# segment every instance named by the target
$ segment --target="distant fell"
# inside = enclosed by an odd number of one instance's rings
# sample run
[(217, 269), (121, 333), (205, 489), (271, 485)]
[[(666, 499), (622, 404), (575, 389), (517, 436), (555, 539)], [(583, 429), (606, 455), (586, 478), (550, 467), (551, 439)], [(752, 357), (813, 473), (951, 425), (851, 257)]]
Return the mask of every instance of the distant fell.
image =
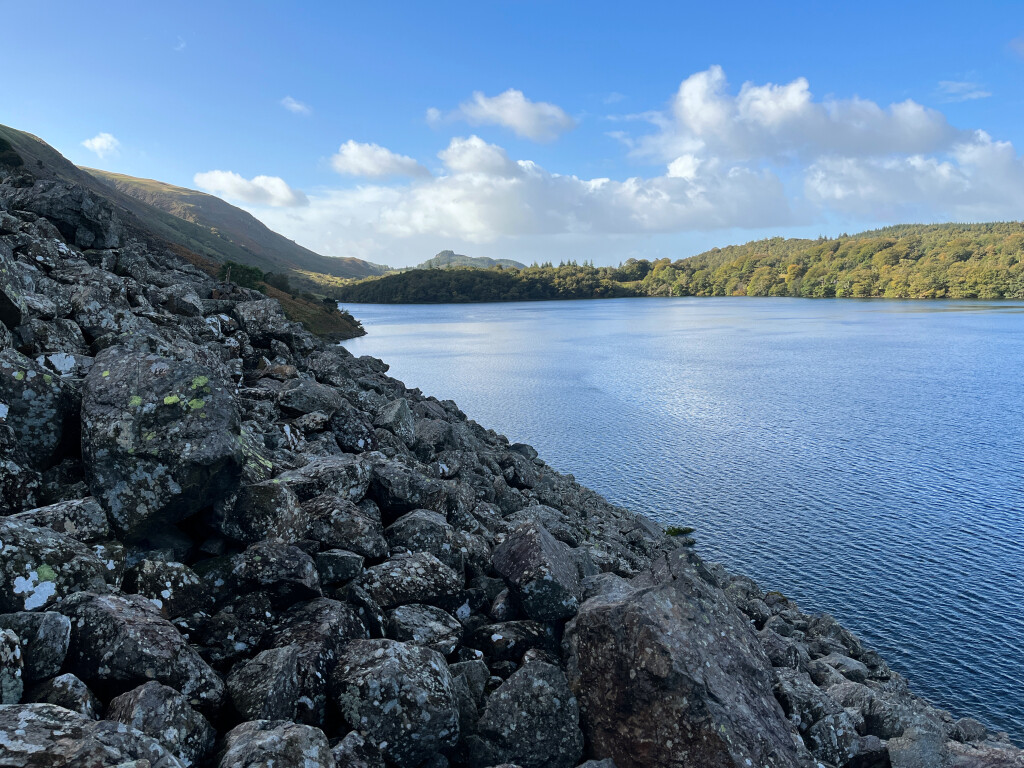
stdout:
[(525, 269), (526, 265), (517, 261), (506, 259), (494, 259), (486, 257), (472, 257), (455, 253), (451, 250), (445, 250), (416, 266), (415, 269), (440, 269), (458, 267), (492, 268), (498, 266), (519, 269)]
[(83, 168), (88, 173), (122, 193), (206, 230), (219, 241), (217, 247), (241, 248), (248, 253), (236, 259), (266, 271), (288, 272), (302, 270), (346, 278), (358, 278), (382, 274), (387, 271), (387, 267), (351, 257), (327, 257), (307, 249), (271, 230), (247, 212), (212, 195), (150, 179), (143, 179), (97, 169)]

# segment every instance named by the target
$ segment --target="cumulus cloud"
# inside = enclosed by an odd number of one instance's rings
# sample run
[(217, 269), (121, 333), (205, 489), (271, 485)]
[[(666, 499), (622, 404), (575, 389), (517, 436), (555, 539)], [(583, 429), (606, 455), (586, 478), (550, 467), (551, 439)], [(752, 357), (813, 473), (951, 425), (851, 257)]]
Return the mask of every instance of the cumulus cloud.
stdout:
[(614, 179), (555, 173), (530, 160), (512, 158), (506, 150), (475, 135), (454, 138), (437, 153), (444, 169), (433, 177), (418, 162), (374, 144), (346, 143), (333, 161), (340, 172), (367, 177), (406, 177), (347, 189), (321, 190), (305, 208), (263, 210), (261, 216), (274, 228), (320, 251), (394, 263), (418, 262), (423, 253), (464, 243), (515, 256), (510, 244), (531, 242), (531, 254), (553, 256), (568, 243), (585, 243), (589, 253), (635, 252), (636, 244), (679, 233), (772, 228), (821, 222), (897, 223), (901, 221), (1018, 219), (1024, 209), (1024, 160), (1011, 143), (996, 140), (984, 132), (956, 129), (941, 112), (909, 100), (885, 106), (860, 97), (815, 99), (809, 81), (799, 77), (787, 83), (745, 83), (733, 89), (719, 67), (686, 77), (663, 109), (619, 117), (615, 134), (628, 156), (655, 167), (646, 174)]
[(520, 90), (510, 89), (494, 97), (488, 97), (482, 92), (474, 92), (471, 100), (464, 103), (445, 117), (437, 108), (427, 109), (427, 121), (436, 124), (445, 120), (462, 120), (474, 125), (499, 125), (510, 129), (518, 136), (544, 142), (553, 140), (563, 133), (575, 127), (576, 123), (564, 110), (552, 103), (531, 101)]
[(250, 180), (230, 171), (215, 170), (195, 174), (194, 182), (200, 189), (225, 198), (261, 206), (269, 206), (282, 208), (306, 206), (309, 202), (307, 196), (300, 190), (293, 189), (280, 177), (260, 175)]
[(82, 145), (97, 155), (100, 159), (104, 159), (109, 156), (117, 154), (121, 143), (111, 134), (106, 132), (101, 132), (94, 137), (83, 141)]
[(331, 164), (335, 171), (342, 174), (375, 178), (391, 176), (427, 176), (430, 172), (413, 158), (395, 153), (388, 149), (374, 143), (361, 143), (350, 140), (340, 146), (339, 152), (332, 157)]
[(295, 114), (304, 115), (310, 115), (312, 112), (312, 108), (308, 105), (289, 96), (285, 96), (279, 103), (287, 110)]
[(956, 102), (980, 99), (989, 97), (993, 94), (977, 83), (968, 81), (940, 81), (938, 85), (940, 93), (946, 102)]

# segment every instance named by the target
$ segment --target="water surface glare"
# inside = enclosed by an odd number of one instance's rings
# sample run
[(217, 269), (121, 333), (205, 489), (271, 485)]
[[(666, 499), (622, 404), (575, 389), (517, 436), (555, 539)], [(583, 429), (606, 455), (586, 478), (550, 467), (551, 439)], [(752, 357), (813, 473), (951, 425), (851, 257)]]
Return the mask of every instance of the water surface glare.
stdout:
[(694, 525), (701, 555), (753, 577), (765, 589), (779, 589), (806, 610), (829, 611), (876, 649), (925, 697), (959, 716), (970, 715), (1024, 743), (1024, 303), (689, 298), (462, 305), (350, 306), (369, 334), (345, 344), (354, 353), (378, 356), (391, 365), (390, 374), (428, 394), (455, 400), (470, 417), (516, 441), (530, 442), (551, 465), (617, 502), (666, 524)]

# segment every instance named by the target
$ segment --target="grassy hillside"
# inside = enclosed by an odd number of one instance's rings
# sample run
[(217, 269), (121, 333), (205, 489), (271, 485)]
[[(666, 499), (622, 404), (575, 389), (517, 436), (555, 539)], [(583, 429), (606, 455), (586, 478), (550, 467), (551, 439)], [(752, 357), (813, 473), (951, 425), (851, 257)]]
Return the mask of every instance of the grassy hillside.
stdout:
[(325, 257), (303, 247), (271, 230), (250, 214), (212, 195), (152, 180), (138, 178), (96, 169), (84, 168), (91, 175), (125, 195), (199, 227), (207, 233), (213, 248), (231, 252), (232, 260), (253, 265), (265, 271), (286, 272), (301, 270), (344, 278), (358, 278), (385, 273), (388, 268), (358, 259)]
[(509, 259), (494, 259), (487, 257), (473, 257), (457, 254), (450, 250), (445, 250), (418, 265), (414, 269), (439, 269), (457, 267), (493, 268), (499, 266), (520, 269), (525, 269), (525, 264)]
[(573, 263), (500, 270), (419, 270), (360, 281), (336, 289), (333, 294), (342, 301), (385, 303), (421, 303), (539, 299), (576, 299), (624, 296), (783, 296), (817, 298), (842, 297), (1024, 299), (1024, 222), (980, 224), (901, 225), (850, 236), (812, 240), (776, 238), (713, 250), (682, 260), (630, 260), (618, 267), (597, 267)]
[[(77, 184), (108, 200), (118, 211), (126, 228), (133, 236), (167, 248), (212, 274), (218, 273), (223, 264), (230, 261), (251, 265), (262, 276), (261, 263), (248, 248), (209, 228), (159, 209), (78, 168), (42, 140), (30, 134), (0, 125), (0, 159), (9, 167), (20, 167), (37, 178)], [(361, 326), (350, 316), (323, 302), (319, 297), (307, 295), (297, 289), (286, 293), (282, 303), (289, 318), (303, 322), (312, 331), (331, 338), (349, 338), (363, 333)], [(265, 290), (270, 295), (269, 285)]]

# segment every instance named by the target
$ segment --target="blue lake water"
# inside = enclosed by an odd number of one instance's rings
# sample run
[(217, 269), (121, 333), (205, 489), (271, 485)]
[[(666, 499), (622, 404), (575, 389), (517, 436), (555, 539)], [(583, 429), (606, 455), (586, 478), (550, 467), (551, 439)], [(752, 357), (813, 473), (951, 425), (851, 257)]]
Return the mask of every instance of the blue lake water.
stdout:
[(807, 610), (829, 611), (879, 651), (924, 697), (956, 714), (972, 716), (1024, 743), (1024, 303), (685, 298), (466, 305), (350, 306), (369, 334), (345, 345), (356, 354), (371, 354), (391, 364), (391, 375), (442, 399), (453, 398), (471, 418), (516, 440), (533, 444), (550, 464), (619, 503), (666, 524), (693, 525), (701, 555), (755, 578), (764, 589), (779, 589)]

